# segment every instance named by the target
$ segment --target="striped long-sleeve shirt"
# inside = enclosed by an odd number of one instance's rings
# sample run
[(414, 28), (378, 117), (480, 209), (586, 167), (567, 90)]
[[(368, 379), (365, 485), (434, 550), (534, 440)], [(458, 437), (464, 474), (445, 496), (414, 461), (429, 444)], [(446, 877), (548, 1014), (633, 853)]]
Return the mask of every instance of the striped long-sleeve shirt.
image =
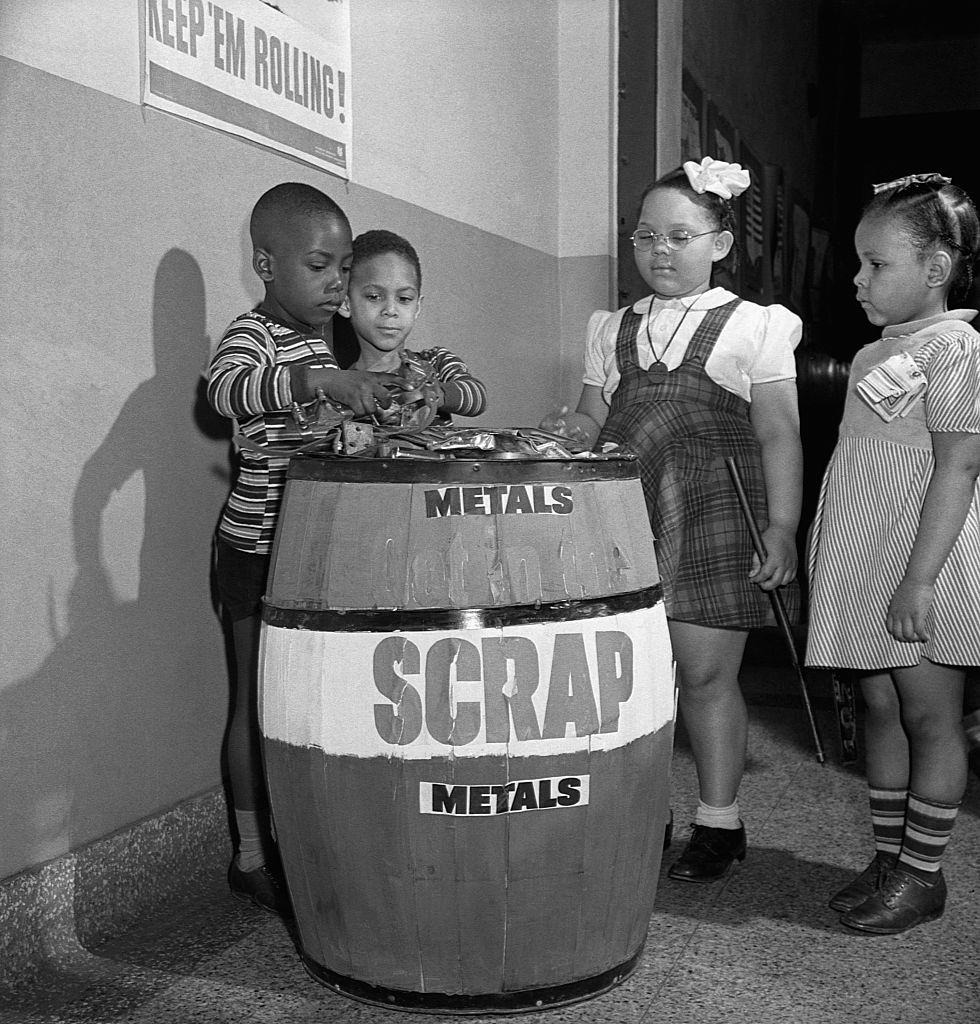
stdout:
[[(460, 405), (455, 414), (469, 416), (479, 415), (485, 410), (487, 395), (485, 385), (472, 375), (464, 361), (446, 349), (439, 347), (433, 347), (422, 351), (410, 353), (432, 366), (439, 380), (443, 383), (454, 383), (460, 392)], [(440, 416), (441, 422), (451, 422), (449, 416)]]
[[(340, 369), (328, 344), (321, 338), (303, 335), (254, 309), (232, 321), (214, 352), (207, 372), (209, 401), (219, 413), (236, 421), (241, 436), (262, 447), (296, 444), (309, 439), (300, 433), (290, 411), (293, 403), (289, 366), (299, 364)], [(285, 485), (289, 459), (258, 456), (243, 448), (239, 450), (239, 474), (227, 501), (218, 528), (219, 535), (231, 545), (246, 552), (262, 554), (270, 553)], [(463, 361), (445, 349), (436, 347), (415, 354), (432, 365), (441, 381), (458, 385), (462, 402), (458, 412), (462, 415), (479, 415), (486, 406), (486, 387), (471, 374)]]

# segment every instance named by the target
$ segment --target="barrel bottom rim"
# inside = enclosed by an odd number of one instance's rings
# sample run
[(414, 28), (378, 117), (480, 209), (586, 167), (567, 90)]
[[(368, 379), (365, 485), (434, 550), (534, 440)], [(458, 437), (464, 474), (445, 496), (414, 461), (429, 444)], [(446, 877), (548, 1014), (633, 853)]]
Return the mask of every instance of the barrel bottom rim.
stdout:
[(341, 994), (364, 1003), (423, 1014), (498, 1015), (535, 1012), (579, 1002), (601, 995), (623, 982), (635, 971), (644, 948), (645, 940), (634, 954), (623, 962), (595, 975), (564, 984), (505, 992), (473, 995), (432, 992), (417, 992), (378, 986), (334, 972), (304, 953), (300, 953), (304, 967), (315, 980)]

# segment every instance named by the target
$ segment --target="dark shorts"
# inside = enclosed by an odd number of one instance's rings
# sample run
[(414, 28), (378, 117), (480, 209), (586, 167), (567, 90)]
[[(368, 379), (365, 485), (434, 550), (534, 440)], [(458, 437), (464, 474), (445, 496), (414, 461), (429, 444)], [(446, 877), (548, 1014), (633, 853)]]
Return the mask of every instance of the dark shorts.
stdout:
[(215, 540), (215, 577), (218, 593), (223, 608), (232, 622), (259, 615), (271, 561), (271, 555), (243, 552), (219, 537)]

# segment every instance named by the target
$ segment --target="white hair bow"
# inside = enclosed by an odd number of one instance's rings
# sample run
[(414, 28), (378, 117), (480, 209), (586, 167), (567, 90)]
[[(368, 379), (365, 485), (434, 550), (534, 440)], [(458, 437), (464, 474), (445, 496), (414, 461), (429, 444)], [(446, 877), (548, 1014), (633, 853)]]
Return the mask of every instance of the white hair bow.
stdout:
[(694, 191), (700, 194), (709, 191), (727, 200), (739, 195), (750, 186), (750, 176), (748, 170), (743, 168), (737, 163), (730, 163), (705, 156), (699, 164), (694, 161), (683, 162), (683, 168)]

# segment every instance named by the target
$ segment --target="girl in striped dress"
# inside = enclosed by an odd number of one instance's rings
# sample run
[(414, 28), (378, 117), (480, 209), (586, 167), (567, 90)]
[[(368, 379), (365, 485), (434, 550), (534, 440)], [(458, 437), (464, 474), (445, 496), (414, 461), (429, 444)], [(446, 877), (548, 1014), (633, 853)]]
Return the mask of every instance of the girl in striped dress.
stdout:
[(980, 664), (980, 338), (970, 323), (977, 311), (949, 307), (969, 293), (980, 242), (977, 214), (970, 197), (939, 174), (914, 175), (876, 186), (854, 235), (860, 266), (855, 279), (857, 298), (870, 322), (883, 328), (881, 339), (863, 347), (854, 358), (838, 443), (825, 475), (814, 524), (809, 561), (811, 593), (807, 664), (859, 670), (866, 708), (866, 760), (875, 855), (868, 867), (829, 901), (846, 927), (872, 934), (895, 934), (942, 915), (947, 891), (940, 865), (967, 782), (967, 745), (961, 724), (965, 666)]
[[(747, 710), (737, 679), (749, 629), (768, 624), (771, 591), (794, 580), (797, 559), (795, 538), (800, 509), (801, 457), (793, 349), (801, 338), (802, 321), (785, 307), (756, 305), (712, 284), (713, 270), (731, 261), (736, 231), (730, 200), (749, 187), (749, 174), (739, 166), (707, 157), (664, 176), (645, 190), (633, 239), (637, 269), (653, 293), (619, 312), (596, 311), (589, 322), (582, 393), (576, 411), (541, 424), (599, 445), (609, 441), (635, 452), (655, 542), (679, 687), (678, 698), (698, 773), (699, 799), (690, 840), (668, 873), (676, 881), (704, 883), (719, 879), (746, 854), (746, 837), (738, 802), (747, 744)], [(735, 457), (768, 554), (758, 560), (724, 458)]]

